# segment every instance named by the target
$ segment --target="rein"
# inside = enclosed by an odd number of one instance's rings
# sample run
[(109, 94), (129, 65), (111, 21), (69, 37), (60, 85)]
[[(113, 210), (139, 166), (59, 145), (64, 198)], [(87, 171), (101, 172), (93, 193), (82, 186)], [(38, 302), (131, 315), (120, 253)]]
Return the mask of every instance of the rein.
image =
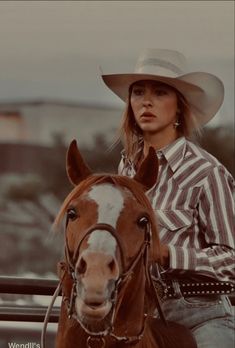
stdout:
[[(46, 330), (52, 308), (56, 298), (61, 290), (66, 272), (68, 273), (73, 281), (72, 290), (69, 298), (63, 295), (63, 301), (67, 303), (68, 317), (77, 320), (81, 326), (86, 332), (89, 335), (87, 339), (87, 347), (92, 348), (92, 343), (99, 340), (101, 343), (101, 348), (105, 346), (105, 342), (104, 337), (108, 335), (116, 340), (116, 341), (126, 343), (134, 343), (140, 341), (144, 335), (145, 325), (147, 314), (143, 313), (142, 327), (139, 333), (134, 336), (117, 336), (114, 332), (114, 322), (117, 299), (121, 289), (123, 290), (127, 286), (129, 277), (130, 277), (138, 263), (143, 257), (145, 269), (146, 281), (153, 287), (156, 299), (157, 308), (161, 319), (167, 325), (166, 320), (162, 311), (159, 298), (152, 279), (148, 262), (148, 255), (151, 239), (151, 231), (149, 222), (147, 221), (147, 217), (143, 217), (147, 222), (145, 229), (145, 237), (143, 242), (137, 255), (127, 270), (125, 266), (124, 251), (123, 244), (116, 230), (111, 225), (104, 223), (98, 223), (93, 225), (87, 229), (83, 237), (80, 241), (72, 256), (68, 246), (67, 234), (65, 232), (65, 255), (67, 270), (65, 269), (57, 288), (52, 298), (51, 304), (48, 307), (44, 322), (41, 338), (41, 348), (46, 348), (45, 341)], [(84, 325), (78, 318), (75, 310), (76, 288), (78, 281), (75, 270), (75, 263), (79, 256), (80, 248), (84, 240), (95, 230), (100, 230), (107, 231), (114, 237), (118, 244), (123, 272), (116, 281), (115, 288), (113, 292), (112, 301), (111, 318), (108, 329), (103, 332), (95, 333), (89, 330)], [(66, 220), (66, 229), (68, 224), (68, 217)]]

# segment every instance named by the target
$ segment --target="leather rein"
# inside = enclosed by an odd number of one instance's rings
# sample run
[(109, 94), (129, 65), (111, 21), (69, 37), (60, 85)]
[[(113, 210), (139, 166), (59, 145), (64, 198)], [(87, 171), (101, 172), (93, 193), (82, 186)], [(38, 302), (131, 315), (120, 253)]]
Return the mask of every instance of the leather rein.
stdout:
[[(45, 317), (41, 338), (41, 348), (46, 348), (45, 341), (46, 330), (52, 308), (56, 298), (60, 293), (66, 273), (69, 275), (73, 283), (70, 297), (66, 297), (64, 293), (62, 295), (67, 307), (68, 317), (74, 319), (78, 322), (88, 335), (87, 342), (87, 347), (92, 348), (93, 344), (92, 342), (99, 341), (102, 347), (105, 347), (105, 341), (104, 337), (108, 335), (116, 340), (116, 341), (126, 343), (134, 343), (140, 341), (144, 335), (145, 323), (148, 314), (143, 312), (142, 327), (139, 333), (134, 336), (117, 336), (114, 332), (114, 322), (117, 299), (121, 289), (124, 290), (128, 283), (128, 280), (133, 273), (140, 260), (143, 258), (144, 262), (146, 281), (153, 287), (158, 311), (159, 315), (163, 322), (167, 325), (166, 320), (162, 311), (158, 294), (154, 286), (148, 262), (148, 257), (151, 239), (151, 231), (150, 224), (147, 217), (143, 217), (142, 219), (146, 219), (145, 224), (145, 233), (144, 240), (137, 254), (128, 269), (126, 269), (123, 244), (116, 230), (110, 224), (102, 223), (97, 223), (88, 228), (79, 243), (73, 255), (71, 253), (68, 246), (67, 234), (65, 232), (65, 265), (66, 265), (57, 288), (53, 296)], [(104, 332), (92, 332), (79, 320), (75, 308), (75, 301), (77, 294), (77, 287), (78, 281), (75, 270), (75, 264), (78, 259), (80, 248), (84, 240), (95, 230), (101, 230), (109, 232), (116, 240), (119, 248), (121, 263), (123, 272), (116, 281), (114, 290), (111, 298), (112, 304), (109, 326)], [(66, 221), (66, 229), (68, 224), (68, 218)]]

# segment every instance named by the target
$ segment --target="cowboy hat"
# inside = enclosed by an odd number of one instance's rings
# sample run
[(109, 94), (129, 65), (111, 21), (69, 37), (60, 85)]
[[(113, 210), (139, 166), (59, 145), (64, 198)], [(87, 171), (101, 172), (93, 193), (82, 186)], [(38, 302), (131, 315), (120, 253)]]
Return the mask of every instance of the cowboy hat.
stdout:
[(134, 83), (141, 80), (150, 80), (162, 82), (173, 87), (183, 95), (189, 104), (191, 111), (197, 118), (198, 124), (202, 125), (208, 122), (218, 111), (223, 101), (224, 95), (224, 87), (222, 81), (212, 74), (203, 72), (196, 72), (186, 73), (184, 72), (186, 61), (185, 57), (177, 51), (164, 49), (146, 49), (138, 60), (134, 73), (114, 74), (103, 74), (102, 77), (106, 85), (119, 97), (126, 102), (128, 98), (130, 86)]

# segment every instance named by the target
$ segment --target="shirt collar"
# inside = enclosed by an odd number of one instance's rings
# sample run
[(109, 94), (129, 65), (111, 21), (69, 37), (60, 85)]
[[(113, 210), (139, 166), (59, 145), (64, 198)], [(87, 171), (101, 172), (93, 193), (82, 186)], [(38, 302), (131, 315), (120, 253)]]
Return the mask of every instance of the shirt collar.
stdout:
[(162, 149), (157, 151), (157, 156), (159, 157), (164, 156), (166, 160), (174, 173), (181, 164), (185, 156), (186, 150), (186, 141), (185, 137), (180, 137), (175, 141)]

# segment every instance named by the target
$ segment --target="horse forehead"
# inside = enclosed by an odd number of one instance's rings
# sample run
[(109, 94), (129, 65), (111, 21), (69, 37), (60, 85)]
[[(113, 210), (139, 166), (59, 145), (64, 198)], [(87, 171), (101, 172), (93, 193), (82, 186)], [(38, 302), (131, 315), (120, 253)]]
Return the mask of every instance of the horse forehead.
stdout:
[(105, 183), (104, 184), (94, 185), (88, 193), (88, 199), (96, 202), (98, 211), (98, 223), (108, 223), (114, 227), (116, 227), (116, 224), (119, 217), (124, 208), (125, 199), (129, 197), (134, 197), (130, 190), (126, 188), (115, 187), (113, 184)]
[(87, 244), (88, 242), (88, 247), (87, 252), (89, 251), (106, 253), (115, 256), (115, 253), (117, 245), (116, 239), (107, 231), (98, 230), (94, 230), (91, 234), (88, 239)]
[(92, 186), (89, 192), (88, 193), (88, 198), (95, 201), (98, 205), (112, 206), (116, 206), (119, 202), (119, 204), (123, 204), (125, 199), (129, 197), (130, 199), (130, 197), (134, 198), (134, 196), (131, 191), (127, 188), (118, 186), (118, 187), (113, 184), (109, 183), (105, 183), (103, 184), (99, 184)]

